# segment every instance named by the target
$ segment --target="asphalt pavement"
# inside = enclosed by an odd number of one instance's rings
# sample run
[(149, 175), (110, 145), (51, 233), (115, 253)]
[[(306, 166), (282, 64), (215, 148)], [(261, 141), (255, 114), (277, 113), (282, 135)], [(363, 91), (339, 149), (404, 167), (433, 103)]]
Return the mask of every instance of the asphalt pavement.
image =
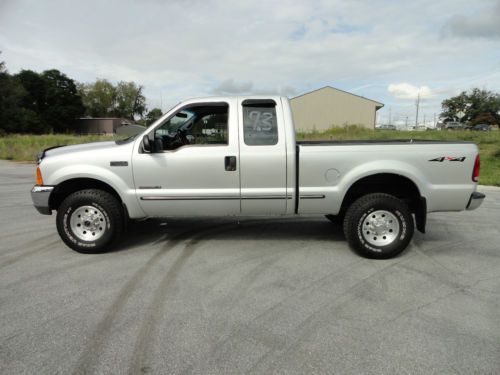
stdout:
[(407, 251), (395, 259), (380, 261), (362, 259), (349, 249), (340, 228), (322, 217), (274, 218), (177, 219), (146, 221), (131, 226), (120, 249), (103, 255), (83, 255), (69, 250), (59, 238), (55, 226), (55, 216), (42, 216), (32, 207), (29, 192), (35, 180), (34, 166), (0, 161), (0, 374), (237, 374), (241, 373), (258, 374), (500, 374), (500, 189), (483, 188), (487, 198), (480, 209), (470, 212), (430, 214), (426, 234), (417, 233)]

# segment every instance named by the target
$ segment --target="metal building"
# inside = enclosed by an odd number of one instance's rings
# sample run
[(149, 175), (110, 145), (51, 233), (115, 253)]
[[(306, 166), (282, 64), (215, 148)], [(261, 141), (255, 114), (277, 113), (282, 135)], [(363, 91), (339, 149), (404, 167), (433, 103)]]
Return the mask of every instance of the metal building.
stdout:
[(81, 118), (76, 120), (75, 128), (75, 132), (81, 134), (91, 134), (112, 135), (116, 133), (116, 130), (124, 125), (132, 124), (131, 120), (120, 118)]
[(356, 125), (367, 128), (374, 129), (376, 120), (376, 111), (384, 106), (384, 104), (370, 99), (328, 86), (306, 93), (291, 99), (290, 101), (294, 119), (296, 130), (303, 131), (322, 131), (331, 128), (332, 126), (339, 127), (349, 125)]

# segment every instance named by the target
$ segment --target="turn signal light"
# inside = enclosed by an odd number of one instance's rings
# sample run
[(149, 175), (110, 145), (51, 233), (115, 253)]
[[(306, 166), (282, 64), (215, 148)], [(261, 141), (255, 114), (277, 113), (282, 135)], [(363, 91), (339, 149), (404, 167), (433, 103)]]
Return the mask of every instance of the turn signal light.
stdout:
[(36, 172), (36, 185), (42, 186), (43, 184), (43, 180), (40, 169), (41, 168), (37, 167)]
[(472, 175), (472, 179), (474, 182), (478, 182), (479, 178), (480, 170), (480, 158), (479, 153), (476, 157)]

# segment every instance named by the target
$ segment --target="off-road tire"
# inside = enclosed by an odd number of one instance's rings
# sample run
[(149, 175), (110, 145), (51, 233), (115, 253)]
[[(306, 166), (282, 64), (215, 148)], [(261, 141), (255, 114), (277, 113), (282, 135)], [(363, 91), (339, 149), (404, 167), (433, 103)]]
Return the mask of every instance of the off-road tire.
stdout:
[[(58, 232), (61, 238), (67, 246), (76, 251), (82, 253), (103, 253), (109, 251), (116, 243), (123, 231), (124, 225), (124, 216), (123, 209), (119, 201), (111, 194), (105, 191), (96, 189), (85, 189), (73, 193), (66, 197), (60, 205), (57, 211), (56, 224)], [(78, 234), (78, 230), (73, 223), (78, 220), (74, 215), (83, 210), (82, 214), (88, 207), (91, 214), (96, 213), (95, 219), (96, 223), (100, 221), (104, 224), (99, 228), (98, 223), (96, 231), (100, 229), (102, 233), (95, 234), (100, 237), (96, 240), (91, 238), (87, 239), (82, 238), (82, 233)], [(95, 211), (91, 210), (95, 207)]]
[[(343, 228), (345, 236), (350, 246), (359, 254), (364, 257), (374, 259), (386, 259), (394, 257), (402, 252), (408, 245), (412, 238), (414, 231), (414, 221), (410, 210), (405, 202), (391, 195), (382, 193), (372, 193), (361, 197), (351, 204), (346, 213), (344, 219)], [(378, 232), (370, 232), (370, 228), (374, 228), (369, 221), (383, 220), (382, 216), (391, 217), (390, 224), (381, 224), (382, 229), (392, 227), (385, 232), (392, 231), (386, 234), (388, 239)], [(395, 237), (390, 243), (382, 244), (378, 244), (376, 240), (383, 241), (389, 241), (389, 235)], [(377, 221), (375, 225), (380, 225)], [(398, 233), (391, 233), (396, 232), (396, 226)], [(377, 226), (376, 230), (380, 230)]]

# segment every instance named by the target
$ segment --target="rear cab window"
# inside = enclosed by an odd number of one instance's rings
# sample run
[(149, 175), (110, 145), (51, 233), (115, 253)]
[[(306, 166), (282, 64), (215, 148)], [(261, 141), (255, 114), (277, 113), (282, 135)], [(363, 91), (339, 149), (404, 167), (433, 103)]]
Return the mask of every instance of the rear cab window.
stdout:
[(244, 143), (249, 146), (255, 146), (276, 145), (278, 142), (278, 131), (276, 109), (276, 103), (274, 100), (249, 99), (242, 102), (243, 120)]

